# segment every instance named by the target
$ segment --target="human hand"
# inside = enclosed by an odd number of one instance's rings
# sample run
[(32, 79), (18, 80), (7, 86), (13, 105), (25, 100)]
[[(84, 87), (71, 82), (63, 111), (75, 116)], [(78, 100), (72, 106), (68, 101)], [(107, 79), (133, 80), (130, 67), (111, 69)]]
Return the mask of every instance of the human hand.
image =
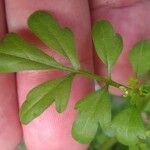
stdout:
[[(46, 51), (48, 50), (36, 39), (35, 39), (27, 29), (26, 25), (26, 21), (28, 17), (33, 11), (41, 9), (51, 12), (59, 20), (62, 25), (68, 26), (75, 32), (78, 54), (83, 67), (90, 70), (93, 70), (92, 44), (90, 36), (91, 23), (90, 21), (91, 15), (93, 21), (102, 18), (110, 20), (116, 29), (124, 37), (124, 52), (113, 71), (113, 78), (118, 81), (122, 82), (126, 81), (128, 76), (132, 73), (127, 59), (127, 52), (134, 43), (141, 38), (150, 36), (150, 25), (148, 12), (150, 7), (150, 2), (145, 1), (123, 8), (110, 8), (98, 7), (101, 5), (105, 5), (102, 0), (100, 5), (95, 1), (90, 3), (91, 10), (89, 10), (89, 5), (87, 1), (71, 0), (69, 1), (65, 0), (61, 1), (52, 0), (50, 3), (48, 0), (40, 1), (37, 0), (33, 2), (22, 0), (24, 1), (13, 0), (15, 1), (6, 0), (6, 6), (7, 21), (9, 32), (17, 32), (26, 38), (26, 40), (34, 42)], [(23, 134), (28, 149), (42, 150), (53, 149), (51, 150), (64, 149), (80, 150), (86, 149), (87, 145), (82, 145), (73, 140), (71, 136), (71, 126), (76, 114), (73, 108), (76, 101), (90, 92), (93, 88), (93, 83), (89, 80), (78, 77), (74, 82), (73, 88), (69, 104), (67, 110), (62, 114), (58, 114), (53, 107), (53, 106), (46, 110), (43, 114), (28, 125), (23, 127)], [(4, 119), (0, 121), (0, 127), (2, 134), (0, 136), (0, 145), (2, 149), (14, 149), (21, 138), (21, 128), (18, 121), (17, 102), (15, 87), (15, 78), (13, 74), (5, 75), (4, 74), (0, 76), (1, 88), (0, 100), (2, 105), (0, 114)], [(48, 79), (52, 79), (58, 76), (62, 75), (62, 73), (58, 71), (32, 71), (28, 72), (23, 72), (17, 73), (17, 90), (19, 103), (21, 104), (29, 90), (38, 84)], [(95, 59), (95, 68), (96, 72), (104, 72), (104, 69), (99, 62)], [(52, 53), (51, 54), (57, 59), (63, 61)], [(121, 2), (118, 6), (115, 1), (115, 7), (122, 5)], [(147, 18), (145, 22), (141, 20)], [(1, 29), (5, 29), (4, 25)], [(3, 26), (3, 21), (0, 22)]]

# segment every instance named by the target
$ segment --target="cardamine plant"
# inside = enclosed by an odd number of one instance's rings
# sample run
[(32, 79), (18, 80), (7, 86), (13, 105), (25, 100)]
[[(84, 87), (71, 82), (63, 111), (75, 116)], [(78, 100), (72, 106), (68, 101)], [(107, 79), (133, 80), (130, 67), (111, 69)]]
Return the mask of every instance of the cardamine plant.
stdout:
[[(143, 116), (149, 117), (150, 109), (150, 79), (149, 75), (150, 67), (150, 41), (145, 39), (137, 42), (130, 51), (129, 56), (130, 61), (135, 74), (129, 81), (129, 84), (126, 86), (116, 82), (111, 79), (112, 68), (118, 59), (123, 49), (123, 41), (122, 36), (115, 32), (110, 22), (106, 20), (96, 22), (92, 28), (92, 37), (96, 52), (99, 57), (105, 65), (107, 69), (107, 75), (103, 77), (86, 70), (82, 69), (76, 51), (73, 31), (66, 27), (64, 29), (53, 17), (46, 12), (42, 11), (36, 11), (28, 18), (28, 26), (30, 29), (47, 47), (52, 49), (70, 61), (71, 66), (64, 65), (45, 53), (34, 45), (25, 41), (22, 37), (14, 33), (8, 33), (0, 43), (0, 72), (16, 72), (26, 70), (41, 70), (56, 69), (66, 71), (66, 76), (47, 81), (32, 89), (28, 94), (25, 101), (21, 106), (19, 115), (22, 123), (27, 124), (40, 115), (53, 103), (55, 103), (56, 109), (59, 113), (63, 112), (67, 107), (68, 101), (70, 94), (72, 82), (76, 75), (78, 75), (95, 80), (104, 84), (101, 88), (84, 97), (76, 103), (75, 108), (78, 112), (78, 115), (73, 124), (72, 129), (72, 135), (74, 139), (81, 143), (89, 143), (94, 139), (97, 132), (100, 128), (101, 146), (106, 150), (111, 148), (118, 142), (129, 147), (130, 150), (141, 150), (146, 150), (150, 149), (149, 143), (150, 135), (150, 127), (148, 121), (147, 122)], [(122, 96), (125, 102), (122, 105), (120, 109), (114, 107), (118, 102), (114, 101), (108, 89), (111, 86), (115, 87), (124, 92)]]

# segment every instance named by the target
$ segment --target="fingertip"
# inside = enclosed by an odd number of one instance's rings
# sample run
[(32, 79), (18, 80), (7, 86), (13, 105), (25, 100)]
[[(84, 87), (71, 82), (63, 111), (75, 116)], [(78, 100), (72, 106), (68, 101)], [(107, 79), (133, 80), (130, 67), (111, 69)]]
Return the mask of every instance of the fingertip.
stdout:
[[(136, 3), (135, 5), (122, 8), (102, 8), (96, 9), (92, 11), (92, 15), (93, 23), (97, 20), (101, 20), (104, 19), (109, 20), (112, 24), (114, 28), (115, 31), (120, 34), (123, 38), (123, 49), (121, 54), (119, 58), (113, 68), (112, 73), (112, 78), (113, 80), (122, 84), (126, 85), (128, 84), (128, 80), (130, 77), (134, 77), (134, 73), (130, 63), (128, 55), (134, 44), (140, 40), (146, 38), (150, 39), (150, 16), (148, 15), (150, 12), (150, 3), (149, 1), (145, 1), (140, 3)], [(99, 59), (95, 53), (94, 61), (95, 67), (95, 72), (104, 76), (106, 76), (106, 69), (104, 65)], [(111, 89), (112, 93), (115, 94), (120, 95), (120, 92), (115, 88)]]
[[(71, 1), (66, 0), (60, 1), (52, 1), (50, 2), (47, 0), (43, 2), (38, 0), (36, 2), (32, 2), (24, 0), (23, 1), (15, 0), (11, 1), (7, 0), (7, 15), (8, 25), (9, 31), (13, 31), (19, 33), (20, 31), (24, 31), (22, 35), (27, 39), (33, 42), (27, 29), (26, 23), (27, 17), (31, 14), (36, 10), (40, 9), (45, 10), (52, 13), (61, 25), (70, 27), (75, 34), (76, 45), (81, 63), (82, 67), (91, 70), (93, 69), (92, 58), (92, 45), (90, 35), (90, 18), (88, 6), (88, 2), (85, 0), (79, 1), (81, 0)], [(25, 126), (23, 124), (23, 129), (25, 141), (28, 150), (34, 150), (32, 149), (40, 150), (42, 149), (46, 150), (50, 149), (55, 150), (64, 150), (68, 149), (75, 150), (83, 150), (87, 148), (87, 145), (83, 145), (77, 142), (72, 138), (71, 134), (71, 130), (72, 124), (77, 114), (78, 113), (74, 110), (74, 106), (77, 100), (86, 95), (93, 90), (93, 82), (85, 78), (77, 77), (73, 83), (71, 95), (66, 111), (64, 113), (60, 114), (56, 111), (53, 105), (49, 108), (39, 117), (34, 120), (29, 124)], [(29, 72), (25, 71), (23, 72), (17, 73), (18, 91), (20, 106), (23, 102), (27, 94), (32, 88), (41, 83), (47, 80), (49, 80), (65, 75), (59, 71), (31, 71)], [(49, 53), (50, 49), (46, 48), (41, 44), (40, 46), (38, 40), (34, 41), (37, 46), (44, 50), (45, 52)], [(57, 54), (53, 53), (55, 58), (56, 57), (58, 58)]]

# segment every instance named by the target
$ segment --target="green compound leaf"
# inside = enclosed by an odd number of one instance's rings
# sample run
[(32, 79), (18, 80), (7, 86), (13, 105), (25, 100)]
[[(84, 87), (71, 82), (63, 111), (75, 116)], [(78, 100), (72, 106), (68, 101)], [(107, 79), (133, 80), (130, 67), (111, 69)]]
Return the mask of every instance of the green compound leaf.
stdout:
[(132, 49), (129, 54), (129, 58), (131, 62), (132, 66), (134, 70), (138, 77), (139, 76), (140, 76), (146, 73), (150, 70), (150, 59), (149, 61), (150, 57), (150, 41), (146, 40), (142, 40), (144, 41), (139, 41), (137, 44), (136, 43)]
[(20, 111), (20, 119), (22, 123), (27, 124), (35, 118), (37, 117), (43, 112), (55, 101), (57, 110), (59, 112), (63, 112), (67, 106), (68, 100), (70, 95), (71, 85), (74, 75), (70, 74), (70, 75), (53, 80), (48, 81), (32, 89), (27, 96), (26, 100), (23, 104)]
[(79, 115), (75, 121), (73, 125), (72, 132), (73, 137), (78, 141), (81, 143), (88, 143), (92, 141), (96, 133), (98, 126), (99, 122), (101, 126), (104, 131), (110, 124), (111, 120), (111, 98), (109, 94), (107, 89), (103, 88), (105, 89), (99, 90), (86, 97), (80, 101), (76, 104), (76, 108), (79, 112)]
[(113, 128), (116, 133), (116, 136), (119, 142), (125, 145), (130, 145), (128, 146), (135, 145), (139, 142), (139, 139), (145, 139), (145, 130), (144, 125), (141, 118), (140, 114), (134, 106), (131, 107), (126, 109), (125, 109), (118, 114), (114, 119), (112, 122), (112, 130)]
[(123, 47), (123, 43), (122, 39), (120, 35), (115, 33), (111, 24), (107, 21), (103, 20), (96, 23), (95, 24), (93, 27), (92, 31), (93, 39), (97, 54), (98, 54), (99, 58), (101, 58), (104, 64), (106, 64), (108, 68), (108, 73), (110, 73), (112, 69), (112, 67), (116, 62), (121, 52)]
[(42, 11), (37, 11), (30, 16), (28, 22), (29, 27), (44, 43), (50, 48), (52, 48), (60, 53), (65, 56), (67, 56), (75, 68), (78, 69), (80, 66), (76, 53), (76, 50), (74, 40), (74, 36), (72, 32), (69, 28), (62, 28), (54, 18), (47, 13)]
[(9, 33), (11, 34), (7, 34), (3, 41), (0, 44), (0, 72), (15, 72), (25, 70), (38, 70), (49, 69), (53, 68), (62, 69), (66, 67), (62, 65), (57, 62), (52, 58), (46, 54), (44, 53), (33, 45), (28, 43), (21, 38), (21, 37), (14, 33)]

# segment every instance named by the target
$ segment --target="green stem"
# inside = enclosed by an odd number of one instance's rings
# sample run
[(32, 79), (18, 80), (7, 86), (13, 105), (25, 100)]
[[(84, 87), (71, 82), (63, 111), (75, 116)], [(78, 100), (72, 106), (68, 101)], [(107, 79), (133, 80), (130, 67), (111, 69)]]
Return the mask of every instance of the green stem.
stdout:
[(74, 70), (73, 68), (69, 68), (68, 66), (67, 71), (81, 75), (89, 78), (95, 80), (99, 82), (99, 81), (105, 83), (106, 85), (110, 85), (115, 87), (118, 88), (123, 87), (127, 89), (131, 89), (130, 88), (126, 86), (116, 82), (111, 79), (109, 79), (105, 78), (93, 73), (86, 70)]
[(88, 71), (83, 70), (79, 70), (77, 73), (83, 76), (93, 79), (97, 81), (104, 82), (105, 84), (113, 86), (119, 88), (121, 86), (125, 86), (123, 85), (118, 83), (110, 79), (105, 78), (100, 76)]

